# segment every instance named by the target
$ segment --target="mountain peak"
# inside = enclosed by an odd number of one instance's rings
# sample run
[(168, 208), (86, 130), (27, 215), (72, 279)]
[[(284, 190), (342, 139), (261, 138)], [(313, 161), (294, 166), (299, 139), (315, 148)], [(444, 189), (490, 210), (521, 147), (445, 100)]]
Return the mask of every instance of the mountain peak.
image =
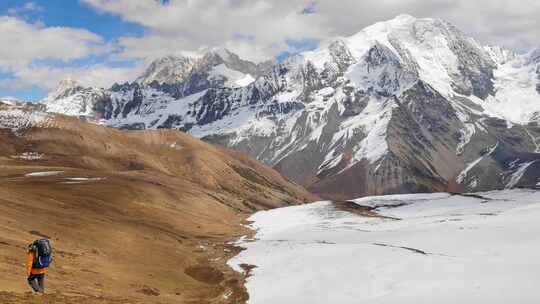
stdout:
[(216, 48), (212, 48), (207, 51), (207, 54), (217, 55), (218, 56), (225, 61), (229, 61), (230, 57), (236, 55), (227, 49), (223, 47), (214, 47)]
[(370, 35), (385, 35), (389, 33), (403, 31), (418, 31), (414, 27), (420, 26), (426, 30), (437, 28), (446, 29), (455, 27), (445, 20), (432, 18), (417, 18), (413, 16), (405, 14), (396, 16), (392, 19), (375, 23), (375, 24), (368, 26), (361, 31)]
[(189, 74), (195, 63), (195, 59), (192, 57), (183, 55), (170, 55), (160, 57), (152, 61), (145, 71), (136, 81), (146, 84), (156, 81), (160, 83), (173, 83), (183, 81)]
[(51, 99), (55, 99), (60, 98), (63, 96), (69, 95), (73, 93), (75, 91), (79, 90), (83, 88), (81, 84), (77, 82), (77, 81), (70, 78), (66, 78), (68, 79), (61, 80), (58, 84), (55, 90), (50, 93), (49, 96)]
[(407, 14), (402, 14), (398, 15), (392, 20), (400, 22), (407, 23), (413, 22), (417, 20), (417, 18), (411, 15)]
[(71, 88), (75, 87), (80, 86), (78, 82), (77, 81), (70, 78), (68, 78), (60, 81), (57, 87), (57, 88), (61, 89), (62, 88)]

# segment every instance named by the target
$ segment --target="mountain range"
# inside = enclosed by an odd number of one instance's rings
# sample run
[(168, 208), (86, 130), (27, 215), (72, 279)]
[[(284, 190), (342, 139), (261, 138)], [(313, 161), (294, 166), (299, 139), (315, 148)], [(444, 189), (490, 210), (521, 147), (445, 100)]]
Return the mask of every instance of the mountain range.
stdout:
[(38, 104), (43, 111), (66, 114), (111, 127), (123, 129), (178, 129), (209, 142), (229, 147), (248, 154), (323, 197), (341, 199), (378, 194), (442, 191), (480, 191), (504, 188), (535, 186), (540, 180), (540, 49), (522, 54), (499, 46), (484, 46), (444, 20), (401, 15), (391, 20), (374, 24), (349, 37), (337, 37), (322, 43), (317, 49), (296, 54), (282, 61), (250, 62), (225, 49), (216, 48), (190, 56), (168, 56), (156, 59), (133, 83), (111, 84), (110, 89), (85, 87), (72, 80), (62, 81), (58, 87)]

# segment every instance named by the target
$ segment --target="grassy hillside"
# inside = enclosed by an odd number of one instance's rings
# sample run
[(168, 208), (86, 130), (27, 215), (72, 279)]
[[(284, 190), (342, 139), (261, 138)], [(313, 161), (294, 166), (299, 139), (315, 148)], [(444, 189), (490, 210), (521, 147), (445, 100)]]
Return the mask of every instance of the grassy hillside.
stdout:
[(226, 303), (241, 303), (247, 296), (243, 287), (243, 278), (224, 263), (239, 250), (228, 243), (248, 231), (240, 224), (253, 211), (309, 201), (316, 199), (302, 188), (281, 177), (277, 172), (239, 153), (210, 145), (177, 131), (122, 131), (106, 128), (63, 116), (55, 116), (30, 128), (14, 131), (0, 128), (0, 273), (0, 303), (34, 303), (34, 296), (27, 294), (24, 265), (26, 244), (39, 237), (50, 237), (56, 250), (55, 259), (46, 281), (49, 295), (38, 299), (39, 303), (84, 303)]

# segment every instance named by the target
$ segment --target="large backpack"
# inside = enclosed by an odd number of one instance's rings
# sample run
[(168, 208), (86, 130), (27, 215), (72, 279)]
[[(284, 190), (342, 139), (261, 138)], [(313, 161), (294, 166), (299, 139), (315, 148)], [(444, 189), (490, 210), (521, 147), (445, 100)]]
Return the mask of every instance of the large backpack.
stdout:
[(41, 239), (33, 242), (32, 246), (36, 253), (36, 259), (35, 259), (32, 267), (38, 269), (45, 268), (49, 267), (49, 266), (52, 261), (52, 248), (50, 243), (48, 239)]

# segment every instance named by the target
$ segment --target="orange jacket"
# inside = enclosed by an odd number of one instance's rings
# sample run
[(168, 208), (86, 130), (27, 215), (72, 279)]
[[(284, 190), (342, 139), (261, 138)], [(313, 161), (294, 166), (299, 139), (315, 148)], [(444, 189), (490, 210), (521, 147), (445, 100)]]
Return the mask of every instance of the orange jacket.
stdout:
[(27, 269), (27, 276), (29, 276), (32, 274), (45, 274), (46, 270), (45, 268), (40, 269), (36, 268), (33, 268), (33, 263), (36, 257), (36, 253), (33, 251), (29, 251), (27, 257), (26, 267)]

